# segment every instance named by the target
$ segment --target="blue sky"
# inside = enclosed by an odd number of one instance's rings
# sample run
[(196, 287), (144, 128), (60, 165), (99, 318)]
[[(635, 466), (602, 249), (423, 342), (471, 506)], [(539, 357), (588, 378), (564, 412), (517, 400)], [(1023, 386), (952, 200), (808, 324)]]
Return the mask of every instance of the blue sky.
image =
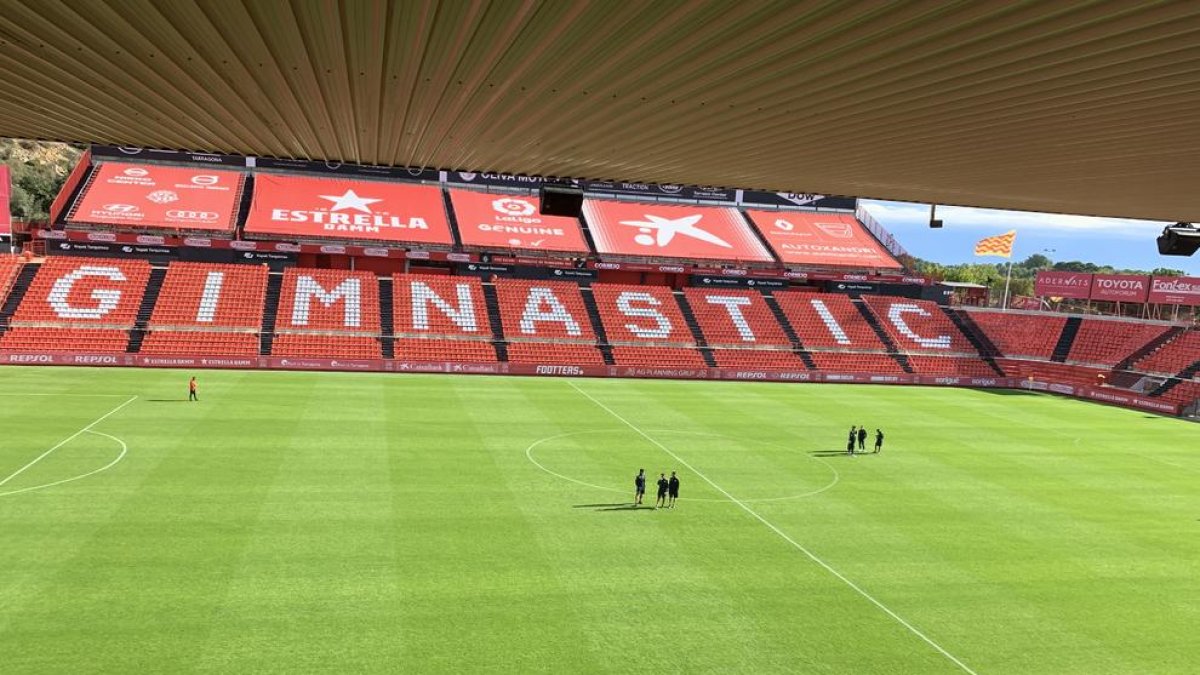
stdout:
[(941, 263), (978, 262), (1004, 262), (1000, 257), (976, 258), (973, 254), (974, 243), (984, 237), (1017, 230), (1013, 259), (1018, 261), (1036, 253), (1042, 253), (1055, 261), (1078, 260), (1117, 267), (1149, 270), (1159, 267), (1180, 269), (1193, 276), (1200, 276), (1200, 251), (1193, 257), (1164, 256), (1158, 255), (1155, 239), (1167, 223), (1150, 221), (1008, 211), (976, 208), (939, 206), (936, 215), (945, 222), (943, 229), (929, 229), (929, 205), (869, 200), (861, 200), (862, 204), (880, 224), (890, 231), (912, 255)]

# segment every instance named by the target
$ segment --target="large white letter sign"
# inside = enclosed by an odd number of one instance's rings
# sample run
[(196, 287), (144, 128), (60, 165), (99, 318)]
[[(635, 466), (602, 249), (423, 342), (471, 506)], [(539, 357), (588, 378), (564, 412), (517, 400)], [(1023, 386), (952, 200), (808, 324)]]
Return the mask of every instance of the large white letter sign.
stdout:
[(197, 322), (209, 323), (213, 322), (218, 305), (220, 293), (223, 287), (224, 273), (219, 271), (210, 271), (207, 275), (196, 319)]
[(900, 333), (922, 346), (931, 348), (948, 349), (951, 345), (951, 337), (947, 335), (942, 335), (932, 338), (923, 337), (918, 334), (907, 324), (902, 315), (906, 313), (911, 313), (927, 317), (932, 315), (916, 305), (909, 303), (895, 303), (890, 306), (888, 312), (888, 318)]
[(579, 325), (559, 299), (554, 294), (550, 288), (544, 287), (531, 287), (529, 292), (520, 321), (521, 333), (528, 335), (537, 335), (535, 323), (540, 322), (554, 322), (564, 324), (568, 335), (573, 336), (581, 336), (582, 332)]
[(811, 305), (818, 314), (826, 327), (834, 338), (837, 343), (841, 345), (850, 345), (851, 341), (836, 319), (822, 300), (817, 298), (810, 299)]
[(115, 281), (125, 282), (127, 278), (119, 268), (112, 266), (99, 266), (83, 265), (57, 279), (54, 283), (48, 296), (48, 302), (58, 316), (65, 319), (98, 319), (106, 315), (118, 306), (122, 293), (119, 289), (96, 289), (91, 292), (91, 299), (97, 303), (92, 307), (72, 307), (69, 302), (69, 295), (76, 282), (86, 277), (100, 277)]
[(361, 325), (361, 286), (360, 279), (356, 277), (346, 278), (333, 290), (327, 292), (314, 277), (305, 275), (297, 277), (292, 319), (292, 324), (296, 326), (304, 326), (309, 324), (310, 305), (314, 296), (326, 307), (330, 307), (341, 298), (344, 302), (343, 326), (356, 328)]
[(412, 323), (414, 330), (429, 331), (429, 305), (433, 304), (456, 325), (465, 332), (477, 332), (478, 328), (469, 284), (456, 284), (458, 308), (454, 307), (438, 295), (432, 288), (422, 281), (414, 281), (410, 283)]
[(756, 337), (739, 307), (751, 305), (751, 298), (739, 296), (706, 296), (706, 301), (710, 304), (715, 304), (724, 306), (743, 341), (750, 342), (756, 342)]
[[(661, 302), (650, 293), (635, 291), (624, 291), (617, 297), (616, 302), (618, 309), (628, 317), (643, 317), (653, 319), (657, 325), (653, 328), (648, 328), (632, 323), (625, 324), (625, 328), (640, 338), (651, 339), (666, 339), (672, 331), (672, 325), (668, 318), (653, 307), (661, 306)], [(633, 302), (651, 305), (651, 307), (632, 307)]]

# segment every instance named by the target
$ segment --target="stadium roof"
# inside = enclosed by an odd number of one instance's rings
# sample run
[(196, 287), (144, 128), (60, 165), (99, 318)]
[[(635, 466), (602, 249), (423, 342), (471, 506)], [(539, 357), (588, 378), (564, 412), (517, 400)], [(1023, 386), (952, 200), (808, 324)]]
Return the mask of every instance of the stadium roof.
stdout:
[(677, 1), (443, 1), (98, 0), (70, 2), (4, 0), (0, 5), (0, 135), (262, 155), (622, 180), (756, 188), (1047, 211), (1200, 221), (1197, 179), (1200, 175), (1200, 3), (1127, 0), (1112, 2), (747, 2)]

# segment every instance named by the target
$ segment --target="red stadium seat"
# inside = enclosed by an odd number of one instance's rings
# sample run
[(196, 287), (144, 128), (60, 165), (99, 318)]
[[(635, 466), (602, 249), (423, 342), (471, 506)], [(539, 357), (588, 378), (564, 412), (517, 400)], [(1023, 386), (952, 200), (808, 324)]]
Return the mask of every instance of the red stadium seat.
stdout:
[(284, 356), (322, 358), (333, 357), (351, 359), (380, 359), (382, 355), (381, 343), (377, 337), (359, 337), (343, 335), (319, 334), (303, 334), (287, 333), (275, 336), (272, 351), (272, 356)]
[(791, 342), (760, 292), (747, 290), (688, 288), (683, 292), (709, 346), (744, 346), (767, 345), (791, 346)]
[(718, 367), (725, 368), (747, 368), (781, 370), (807, 370), (807, 366), (799, 356), (790, 350), (778, 349), (728, 348), (712, 349), (712, 353)]
[(938, 305), (929, 301), (881, 296), (865, 296), (864, 301), (900, 351), (908, 353), (916, 352), (949, 354), (954, 353), (978, 356), (978, 352)]
[(644, 286), (596, 283), (590, 287), (610, 344), (664, 344), (695, 345), (695, 340), (680, 309), (674, 293), (670, 288), (659, 286)]
[(773, 295), (805, 349), (833, 349), (886, 352), (887, 348), (855, 304), (848, 296), (837, 294), (794, 292), (778, 292)]
[(268, 278), (268, 268), (264, 265), (209, 264), (186, 262), (172, 262), (169, 267), (149, 323), (150, 329), (185, 327), (193, 328), (259, 330), (262, 324), (264, 301)]
[(581, 291), (576, 284), (568, 282), (501, 279), (495, 282), (503, 328), (506, 339), (534, 339), (559, 340), (594, 343), (596, 339)]
[(497, 355), (493, 344), (487, 341), (464, 339), (412, 338), (402, 339), (398, 338), (395, 342), (394, 353), (396, 359), (411, 361), (453, 361), (476, 362), (497, 362)]
[(987, 363), (979, 358), (971, 357), (938, 356), (932, 355), (909, 355), (907, 359), (914, 372), (920, 375), (976, 377), (997, 377), (998, 375)]
[(414, 336), (450, 336), (491, 340), (492, 332), (481, 282), (478, 278), (465, 276), (448, 277), (428, 275), (396, 275), (393, 282), (394, 304), (394, 332), (397, 337)]
[(674, 368), (703, 368), (707, 365), (700, 351), (693, 348), (637, 346), (615, 346), (611, 348), (616, 365)]
[(230, 332), (171, 330), (173, 331), (150, 331), (145, 337), (139, 353), (151, 355), (227, 356), (251, 356), (259, 354), (260, 342), (258, 333), (248, 332)]
[(810, 356), (819, 371), (833, 372), (856, 373), (900, 374), (905, 372), (894, 358), (887, 354), (873, 353), (811, 352)]
[(1071, 362), (1111, 366), (1116, 365), (1140, 348), (1160, 336), (1170, 328), (1168, 326), (1118, 320), (1084, 319), (1081, 323), (1067, 360)]
[(1151, 353), (1132, 364), (1131, 368), (1136, 371), (1174, 375), (1195, 362), (1200, 360), (1200, 330), (1189, 330), (1180, 334)]
[(1066, 324), (1066, 317), (1059, 315), (1020, 314), (1011, 312), (973, 311), (968, 315), (1005, 357), (1022, 357), (1048, 360), (1053, 356), (1054, 350)]
[(582, 365), (605, 365), (601, 352), (595, 347), (590, 345), (563, 343), (533, 342), (513, 342), (508, 345), (508, 351), (509, 361), (516, 363), (528, 363)]

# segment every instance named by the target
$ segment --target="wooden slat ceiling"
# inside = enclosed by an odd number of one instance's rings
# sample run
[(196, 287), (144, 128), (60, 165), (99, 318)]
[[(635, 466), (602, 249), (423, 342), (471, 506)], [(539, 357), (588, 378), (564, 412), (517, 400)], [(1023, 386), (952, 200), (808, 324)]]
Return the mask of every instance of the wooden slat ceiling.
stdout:
[(484, 0), (382, 2), (370, 0), (0, 0), (0, 136), (108, 143), (286, 157), (824, 193), (1057, 212), (1200, 221), (1200, 1), (1044, 2), (932, 1)]

